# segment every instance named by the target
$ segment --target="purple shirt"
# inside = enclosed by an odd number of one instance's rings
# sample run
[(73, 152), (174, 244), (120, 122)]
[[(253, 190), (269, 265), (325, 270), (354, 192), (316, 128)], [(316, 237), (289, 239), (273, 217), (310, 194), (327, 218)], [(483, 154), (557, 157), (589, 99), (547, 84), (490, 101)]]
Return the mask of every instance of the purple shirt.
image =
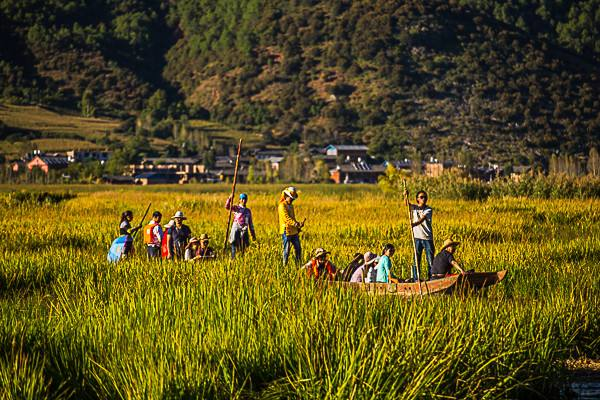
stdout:
[(254, 238), (255, 234), (253, 223), (251, 210), (249, 208), (238, 205), (231, 206), (231, 199), (228, 197), (225, 207), (229, 211), (230, 207), (234, 214), (233, 223), (241, 228), (249, 228), (252, 235)]

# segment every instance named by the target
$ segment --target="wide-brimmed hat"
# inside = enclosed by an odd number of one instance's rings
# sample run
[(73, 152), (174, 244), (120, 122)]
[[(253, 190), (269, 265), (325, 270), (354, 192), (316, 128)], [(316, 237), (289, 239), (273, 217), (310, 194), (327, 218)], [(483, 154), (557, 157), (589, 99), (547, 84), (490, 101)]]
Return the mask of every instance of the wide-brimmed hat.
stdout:
[(205, 234), (201, 234), (200, 239), (199, 237), (200, 241), (202, 241), (209, 240), (210, 238), (208, 234), (204, 233)]
[(183, 219), (183, 220), (187, 219), (184, 215), (182, 211), (177, 211), (173, 217), (172, 218), (172, 219), (179, 218)]
[(313, 251), (314, 256), (312, 257), (317, 258), (318, 258), (323, 255), (330, 254), (332, 254), (331, 253), (322, 248), (318, 248)]
[(168, 228), (167, 229), (172, 227), (175, 223), (174, 220), (170, 219), (168, 223), (164, 225), (164, 228)]
[(186, 249), (192, 246), (192, 244), (198, 243), (200, 242), (198, 238), (194, 237), (192, 237), (189, 242), (187, 246), (186, 245)]
[(297, 189), (295, 187), (291, 186), (283, 190), (283, 194), (293, 199), (297, 199), (298, 197)]
[(370, 265), (378, 260), (378, 256), (376, 254), (369, 251), (364, 254), (364, 259), (365, 265)]
[(453, 246), (455, 247), (461, 243), (456, 241), (455, 241), (452, 239), (446, 239), (444, 242), (442, 247), (440, 251), (441, 251), (447, 248), (448, 247)]

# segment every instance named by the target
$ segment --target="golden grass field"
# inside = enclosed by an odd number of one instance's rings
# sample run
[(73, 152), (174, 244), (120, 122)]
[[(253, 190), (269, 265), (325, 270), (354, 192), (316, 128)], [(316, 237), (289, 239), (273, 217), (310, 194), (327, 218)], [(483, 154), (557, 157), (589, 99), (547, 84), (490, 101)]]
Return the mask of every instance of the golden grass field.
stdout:
[[(600, 204), (598, 200), (532, 200), (508, 197), (480, 202), (431, 198), (437, 247), (450, 234), (462, 242), (456, 257), (466, 266), (481, 271), (510, 270), (504, 282), (482, 293), (466, 296), (452, 295), (406, 299), (357, 293), (319, 286), (307, 280), (292, 261), (285, 268), (281, 262), (281, 239), (278, 233), (276, 206), (280, 185), (239, 186), (250, 195), (248, 205), (253, 210), (258, 240), (243, 258), (202, 263), (149, 263), (143, 256), (141, 243), (137, 243), (138, 256), (113, 266), (106, 262), (107, 248), (116, 235), (120, 212), (132, 208), (136, 224), (148, 203), (167, 216), (182, 209), (194, 234), (209, 233), (217, 250), (222, 248), (228, 216), (224, 206), (230, 188), (222, 184), (123, 188), (104, 186), (51, 187), (58, 194), (71, 189), (76, 198), (38, 204), (10, 195), (11, 188), (2, 186), (0, 215), (6, 228), (0, 263), (0, 398), (330, 398), (449, 399), (542, 398), (566, 396), (563, 385), (568, 382), (567, 362), (581, 357), (598, 358), (600, 351)], [(375, 186), (300, 185), (300, 198), (295, 204), (298, 219), (308, 218), (301, 238), (306, 260), (309, 250), (321, 246), (332, 252), (332, 261), (342, 268), (356, 251), (379, 251), (387, 241), (396, 245), (397, 253), (392, 259), (394, 273), (406, 276), (412, 255), (405, 209), (398, 196), (381, 193)]]

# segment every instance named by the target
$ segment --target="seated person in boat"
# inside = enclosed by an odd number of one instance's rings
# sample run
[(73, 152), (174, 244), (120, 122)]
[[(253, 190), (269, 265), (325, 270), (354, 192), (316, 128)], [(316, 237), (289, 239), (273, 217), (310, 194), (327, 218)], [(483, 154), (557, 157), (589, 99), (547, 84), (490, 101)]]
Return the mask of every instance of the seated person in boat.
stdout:
[(334, 264), (328, 259), (329, 252), (322, 248), (318, 248), (313, 251), (313, 256), (304, 266), (308, 277), (312, 277), (316, 280), (325, 279), (332, 281), (335, 279), (336, 273), (336, 268)]
[(377, 270), (376, 281), (378, 283), (399, 283), (399, 281), (391, 272), (391, 258), (395, 252), (395, 247), (389, 243), (384, 246), (382, 254), (379, 259), (379, 262), (376, 269)]
[(433, 261), (432, 270), (432, 280), (439, 279), (443, 278), (450, 274), (452, 267), (456, 268), (463, 275), (465, 272), (455, 260), (453, 256), (457, 248), (460, 243), (456, 242), (451, 239), (446, 239), (443, 246), (441, 250), (435, 257)]
[(362, 283), (367, 281), (368, 273), (370, 269), (376, 267), (378, 260), (377, 255), (369, 251), (364, 254), (364, 263), (358, 268), (354, 272), (349, 282)]

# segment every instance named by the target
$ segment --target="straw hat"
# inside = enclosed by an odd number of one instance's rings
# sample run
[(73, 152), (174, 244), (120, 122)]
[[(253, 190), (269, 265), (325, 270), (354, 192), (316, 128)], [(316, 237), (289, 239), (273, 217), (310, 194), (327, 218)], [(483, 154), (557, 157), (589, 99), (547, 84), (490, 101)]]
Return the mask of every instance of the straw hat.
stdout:
[(364, 254), (364, 259), (365, 265), (370, 265), (378, 261), (378, 256), (375, 254), (369, 251)]
[(169, 229), (167, 228), (171, 228), (175, 223), (174, 220), (171, 219), (168, 223), (164, 225), (164, 228)]
[(447, 248), (448, 247), (453, 246), (455, 247), (461, 243), (456, 241), (455, 241), (451, 239), (446, 239), (444, 242), (442, 247), (440, 251), (441, 251)]
[(291, 186), (283, 190), (283, 194), (293, 199), (297, 199), (298, 197), (297, 189), (295, 187)]
[(194, 244), (195, 244), (199, 243), (199, 239), (195, 237), (192, 237), (189, 242), (187, 246), (186, 245), (186, 249), (191, 247), (193, 243)]
[(181, 218), (183, 220), (187, 219), (184, 215), (182, 211), (177, 211), (173, 217), (172, 217), (173, 219), (177, 218)]
[(314, 258), (319, 258), (319, 257), (324, 255), (331, 254), (331, 253), (322, 248), (318, 248), (314, 250)]
[(210, 238), (208, 234), (204, 233), (200, 235), (200, 241), (204, 241), (206, 240), (207, 242)]

